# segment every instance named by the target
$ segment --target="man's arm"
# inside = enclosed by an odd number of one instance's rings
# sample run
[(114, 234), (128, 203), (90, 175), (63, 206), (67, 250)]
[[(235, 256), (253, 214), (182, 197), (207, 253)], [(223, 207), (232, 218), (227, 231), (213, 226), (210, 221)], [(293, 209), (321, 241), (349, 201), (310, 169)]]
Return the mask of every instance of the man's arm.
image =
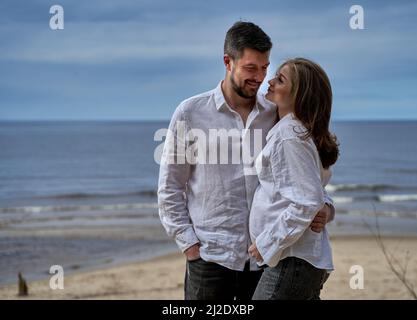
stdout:
[[(185, 197), (186, 186), (190, 176), (190, 165), (185, 158), (182, 159), (186, 161), (178, 161), (177, 155), (182, 156), (186, 146), (185, 133), (185, 121), (182, 109), (182, 104), (176, 110), (171, 120), (169, 127), (169, 131), (165, 141), (160, 167), (158, 189), (158, 197), (159, 215), (162, 223), (168, 235), (175, 238), (176, 243), (183, 253), (200, 242), (196, 235), (189, 214)], [(177, 130), (184, 127), (184, 130)]]
[(334, 209), (333, 205), (330, 204), (330, 205), (326, 203), (323, 207), (317, 214), (312, 222), (310, 226), (311, 230), (318, 233), (322, 232), (325, 227), (326, 224), (332, 220), (334, 219), (329, 217), (334, 216)]
[(329, 195), (325, 188), (323, 188), (325, 206), (321, 209), (314, 219), (311, 225), (311, 230), (318, 233), (322, 231), (327, 223), (333, 221), (334, 219), (335, 214), (335, 210), (332, 199)]

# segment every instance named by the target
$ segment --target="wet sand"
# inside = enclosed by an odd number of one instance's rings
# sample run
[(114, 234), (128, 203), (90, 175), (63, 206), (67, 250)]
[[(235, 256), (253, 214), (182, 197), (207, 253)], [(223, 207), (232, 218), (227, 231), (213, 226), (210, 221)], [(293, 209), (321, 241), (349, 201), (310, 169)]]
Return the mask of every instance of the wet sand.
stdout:
[[(127, 264), (95, 271), (81, 272), (65, 276), (64, 290), (52, 290), (49, 286), (49, 278), (29, 283), (29, 296), (24, 298), (17, 297), (17, 284), (0, 287), (0, 299), (162, 299), (183, 299), (183, 285), (185, 266), (184, 257), (179, 253), (167, 255), (147, 261)], [(370, 237), (337, 237), (332, 239), (335, 269), (326, 283), (321, 295), (321, 299), (411, 299), (411, 296), (389, 268), (383, 255), (374, 238)], [(417, 289), (417, 238), (384, 237), (384, 242), (390, 250), (401, 263), (405, 262), (406, 252), (409, 251), (407, 277)], [(354, 274), (348, 273), (353, 265), (358, 265), (362, 267), (364, 272), (364, 289), (351, 289), (350, 280)]]

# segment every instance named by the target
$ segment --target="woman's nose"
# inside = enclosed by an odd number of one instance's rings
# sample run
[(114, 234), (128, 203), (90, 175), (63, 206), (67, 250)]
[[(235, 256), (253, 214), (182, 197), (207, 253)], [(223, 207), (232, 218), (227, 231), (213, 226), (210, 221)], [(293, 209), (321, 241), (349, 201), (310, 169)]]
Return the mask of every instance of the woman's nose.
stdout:
[(274, 80), (276, 79), (273, 78), (269, 80), (268, 83), (271, 87), (272, 86), (274, 85)]

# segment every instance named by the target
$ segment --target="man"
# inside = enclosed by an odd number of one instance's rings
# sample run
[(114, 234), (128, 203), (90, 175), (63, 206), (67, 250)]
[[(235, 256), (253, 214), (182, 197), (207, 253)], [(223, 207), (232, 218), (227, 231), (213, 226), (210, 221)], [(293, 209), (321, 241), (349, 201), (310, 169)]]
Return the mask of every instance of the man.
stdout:
[[(214, 90), (195, 96), (184, 101), (178, 106), (171, 120), (169, 130), (173, 135), (166, 138), (160, 170), (158, 194), (159, 210), (161, 221), (168, 234), (174, 237), (179, 247), (186, 256), (185, 299), (233, 299), (250, 300), (262, 272), (247, 252), (251, 242), (248, 230), (248, 221), (251, 201), (258, 182), (256, 174), (250, 174), (250, 167), (253, 163), (243, 162), (213, 163), (206, 160), (211, 157), (206, 150), (198, 149), (198, 155), (206, 161), (177, 161), (173, 163), (166, 160), (170, 157), (177, 160), (184, 156), (181, 146), (188, 150), (193, 146), (193, 139), (183, 132), (197, 131), (201, 133), (197, 139), (199, 143), (214, 130), (237, 130), (242, 133), (242, 139), (237, 142), (242, 151), (253, 148), (243, 143), (252, 132), (261, 130), (261, 148), (265, 145), (266, 135), (276, 122), (276, 107), (257, 92), (267, 73), (270, 52), (272, 45), (270, 38), (255, 24), (247, 22), (237, 22), (227, 32), (224, 47), (224, 62), (226, 69), (226, 76)], [(326, 199), (326, 205), (313, 222), (311, 228), (318, 233), (335, 213), (330, 199)], [(236, 143), (230, 143), (219, 157), (233, 153)], [(212, 145), (218, 139), (208, 139), (209, 149), (213, 151)]]

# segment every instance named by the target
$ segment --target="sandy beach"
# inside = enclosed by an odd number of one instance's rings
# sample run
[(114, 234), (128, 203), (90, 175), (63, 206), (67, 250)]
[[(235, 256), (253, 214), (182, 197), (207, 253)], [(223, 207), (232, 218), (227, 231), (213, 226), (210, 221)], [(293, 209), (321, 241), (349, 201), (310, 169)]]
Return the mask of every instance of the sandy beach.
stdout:
[[(65, 277), (64, 290), (53, 290), (49, 288), (49, 278), (29, 283), (29, 296), (24, 298), (17, 297), (17, 285), (9, 285), (0, 287), (0, 299), (157, 299), (183, 299), (183, 285), (185, 265), (184, 257), (178, 252), (143, 262), (133, 263), (105, 269), (71, 274)], [(368, 237), (338, 237), (332, 239), (335, 268), (324, 288), (321, 295), (322, 299), (411, 299), (412, 297), (390, 269), (383, 255), (374, 238)], [(417, 238), (384, 237), (384, 242), (388, 248), (399, 262), (405, 263), (408, 251), (409, 256), (407, 273), (407, 277), (417, 289)], [(351, 289), (349, 284), (351, 277), (355, 275), (349, 272), (352, 265), (359, 265), (363, 267), (364, 275), (364, 289)]]

